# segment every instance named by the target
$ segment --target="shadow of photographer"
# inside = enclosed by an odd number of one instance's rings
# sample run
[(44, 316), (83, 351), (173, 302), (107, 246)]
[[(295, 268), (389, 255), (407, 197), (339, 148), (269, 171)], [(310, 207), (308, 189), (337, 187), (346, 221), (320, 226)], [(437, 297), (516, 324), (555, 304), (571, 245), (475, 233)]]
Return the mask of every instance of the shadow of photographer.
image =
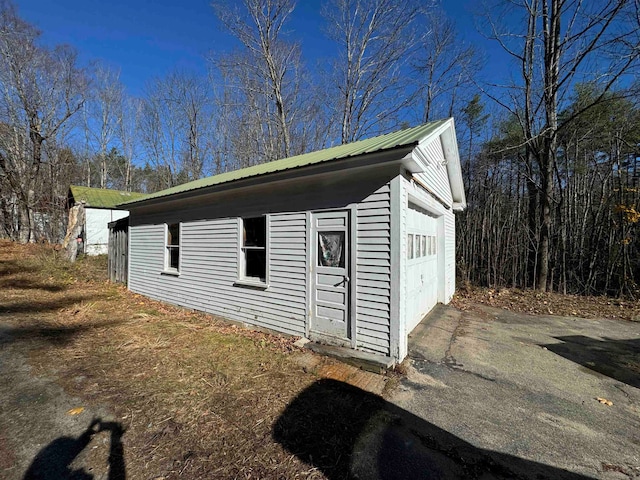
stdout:
[(126, 480), (126, 473), (122, 437), (125, 432), (124, 426), (117, 422), (104, 422), (99, 418), (93, 420), (84, 432), (77, 438), (68, 436), (57, 438), (41, 450), (36, 456), (23, 477), (24, 480), (93, 480), (93, 475), (86, 472), (84, 468), (74, 469), (71, 465), (76, 458), (87, 446), (95, 435), (101, 432), (110, 432), (110, 444), (108, 460), (109, 469), (108, 480)]
[(474, 446), (461, 438), (377, 396), (345, 383), (322, 378), (309, 386), (287, 405), (273, 427), (272, 436), (281, 445), (304, 462), (318, 469), (330, 480), (340, 480), (353, 478), (379, 480), (429, 479), (448, 480), (474, 478), (506, 480), (515, 478), (520, 479), (587, 480), (585, 476), (556, 467), (511, 455)]

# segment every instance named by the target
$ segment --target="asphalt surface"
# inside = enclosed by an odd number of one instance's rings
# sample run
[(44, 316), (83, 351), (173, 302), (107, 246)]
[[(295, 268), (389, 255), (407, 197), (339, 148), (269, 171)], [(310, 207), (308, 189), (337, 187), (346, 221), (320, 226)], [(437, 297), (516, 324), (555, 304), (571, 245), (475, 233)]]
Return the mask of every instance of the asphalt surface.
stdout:
[(121, 439), (124, 432), (106, 407), (91, 405), (67, 394), (53, 379), (34, 374), (28, 362), (28, 356), (35, 343), (12, 333), (12, 329), (0, 327), (0, 478), (7, 480), (21, 479), (28, 480), (108, 480), (125, 479), (125, 465)]
[[(410, 336), (410, 366), (407, 378), (391, 399), (394, 405), (414, 415), (431, 427), (447, 433), (441, 443), (436, 437), (431, 443), (435, 450), (447, 452), (447, 459), (453, 466), (443, 463), (443, 472), (463, 471), (450, 477), (445, 474), (435, 478), (462, 478), (468, 476), (487, 478), (594, 478), (615, 479), (640, 478), (640, 322), (521, 315), (498, 309), (481, 307), (474, 313), (439, 306)], [(598, 398), (610, 401), (611, 405), (599, 402)]]

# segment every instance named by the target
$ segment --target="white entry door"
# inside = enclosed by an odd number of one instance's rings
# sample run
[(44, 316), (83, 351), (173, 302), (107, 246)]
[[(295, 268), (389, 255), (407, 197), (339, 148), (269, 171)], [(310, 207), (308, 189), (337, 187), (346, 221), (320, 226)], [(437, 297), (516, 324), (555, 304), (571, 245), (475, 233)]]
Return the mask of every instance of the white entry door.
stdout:
[(406, 301), (407, 317), (407, 327), (409, 332), (415, 328), (426, 314), (436, 305), (438, 297), (438, 259), (437, 219), (416, 205), (409, 203), (407, 213), (406, 264), (406, 273), (407, 297)]
[(349, 215), (348, 211), (312, 213), (312, 233), (311, 266), (312, 270), (311, 287), (311, 313), (310, 332), (346, 340), (349, 336), (349, 268), (350, 262)]

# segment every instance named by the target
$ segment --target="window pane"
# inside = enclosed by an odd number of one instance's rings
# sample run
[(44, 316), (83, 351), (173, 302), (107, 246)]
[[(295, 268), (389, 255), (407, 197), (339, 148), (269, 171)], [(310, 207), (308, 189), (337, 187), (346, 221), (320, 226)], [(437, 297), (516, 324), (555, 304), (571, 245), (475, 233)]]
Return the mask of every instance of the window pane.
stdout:
[(430, 238), (432, 238), (432, 254), (435, 255), (436, 253), (436, 245), (437, 245), (436, 241), (436, 237), (434, 236)]
[(176, 224), (169, 224), (167, 227), (167, 245), (179, 245), (179, 224), (175, 223)]
[(243, 246), (266, 247), (266, 217), (257, 217), (255, 218), (249, 218), (243, 219), (244, 233)]
[(412, 259), (414, 255), (414, 253), (413, 234), (408, 234), (407, 241), (407, 257), (408, 259)]
[(171, 270), (172, 269), (178, 270), (179, 266), (179, 248), (177, 247), (167, 247), (168, 251), (169, 258), (168, 259), (168, 266)]
[(245, 251), (245, 277), (259, 278), (262, 281), (266, 281), (266, 251), (264, 250), (250, 249)]
[(422, 237), (421, 235), (422, 250), (422, 256), (426, 256), (427, 254), (427, 237), (423, 235)]
[(318, 265), (320, 266), (345, 268), (345, 232), (318, 232)]

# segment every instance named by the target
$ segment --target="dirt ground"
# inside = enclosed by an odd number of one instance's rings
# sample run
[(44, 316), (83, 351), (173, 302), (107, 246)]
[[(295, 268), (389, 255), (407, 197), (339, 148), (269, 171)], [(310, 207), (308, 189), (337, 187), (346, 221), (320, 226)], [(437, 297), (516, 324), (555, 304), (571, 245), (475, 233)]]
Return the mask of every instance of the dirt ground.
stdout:
[[(356, 478), (443, 478), (512, 478), (511, 470), (497, 468), (489, 456), (474, 464), (447, 445), (453, 442), (480, 455), (471, 445), (389, 401), (407, 381), (394, 372), (381, 378), (294, 347), (295, 339), (243, 329), (217, 319), (143, 298), (105, 280), (105, 258), (87, 258), (68, 265), (54, 248), (34, 245), (28, 247), (0, 241), (0, 392), (5, 400), (0, 405), (0, 477), (9, 479), (32, 478), (116, 479), (283, 478), (329, 479)], [(585, 478), (550, 469), (548, 477), (528, 477), (526, 461), (521, 478)], [(459, 308), (474, 310), (478, 303), (457, 298)], [(616, 316), (628, 307), (616, 305)], [(501, 459), (508, 463), (518, 456)]]

